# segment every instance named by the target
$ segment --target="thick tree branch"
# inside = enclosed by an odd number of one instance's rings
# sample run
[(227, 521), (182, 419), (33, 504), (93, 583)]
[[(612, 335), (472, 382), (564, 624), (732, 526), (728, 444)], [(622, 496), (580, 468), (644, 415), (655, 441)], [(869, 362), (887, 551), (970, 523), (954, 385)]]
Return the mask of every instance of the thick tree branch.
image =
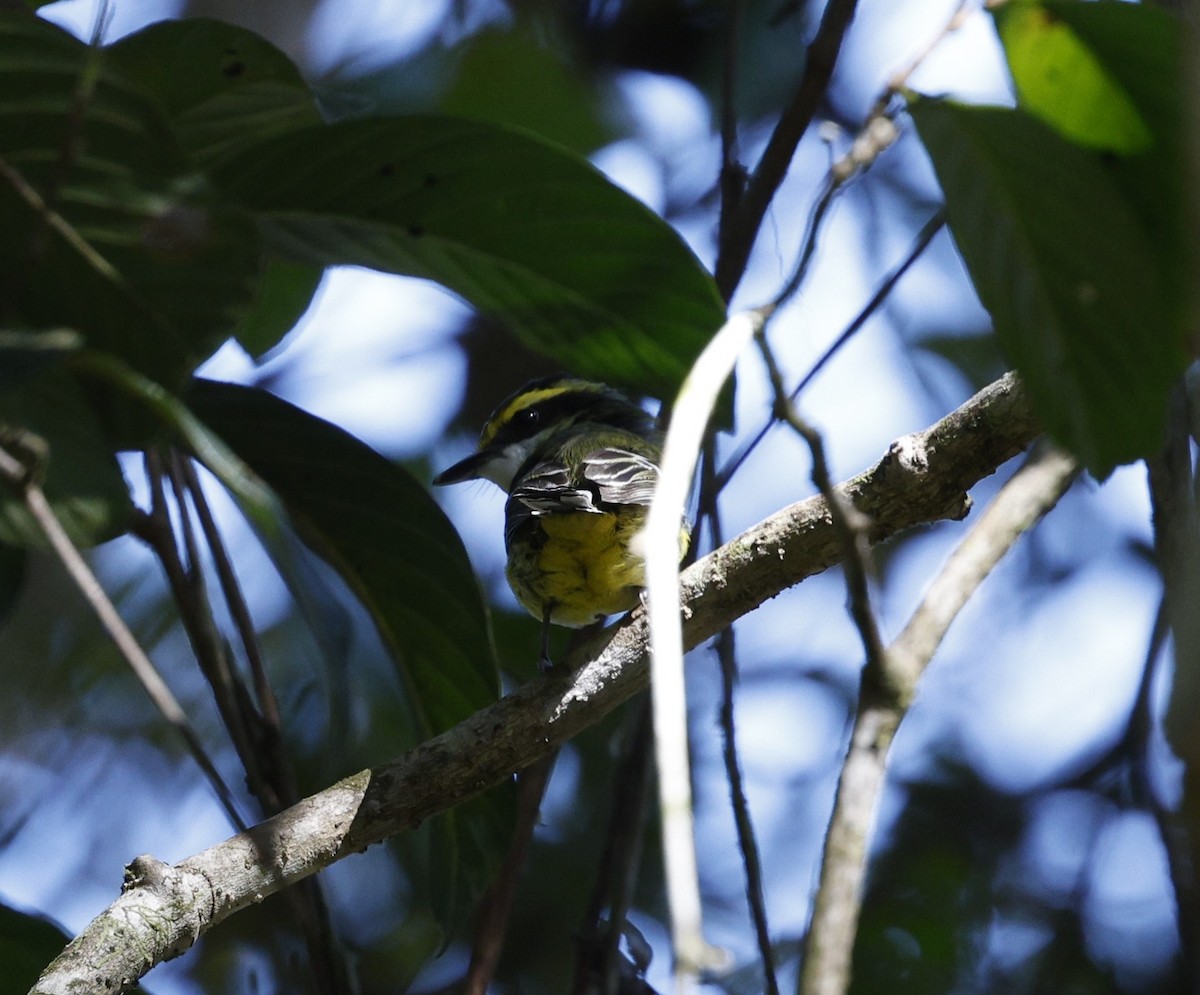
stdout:
[[(172, 867), (145, 856), (131, 863), (123, 896), (95, 919), (48, 968), (32, 992), (54, 994), (121, 989), (163, 960), (185, 951), (198, 937), (235, 912), (345, 856), (407, 829), (511, 776), (597, 721), (648, 684), (646, 619), (640, 610), (572, 655), (578, 671), (565, 667), (534, 679), (510, 695), (394, 761), (355, 774), (266, 821)], [(971, 503), (966, 490), (1028, 445), (1039, 431), (1022, 390), (1010, 373), (927, 430), (899, 439), (875, 466), (840, 486), (839, 492), (871, 520), (869, 538), (875, 543), (916, 525), (965, 516)], [(816, 496), (783, 509), (691, 566), (681, 578), (685, 644), (693, 647), (775, 595), (839, 561), (840, 549), (824, 500)]]

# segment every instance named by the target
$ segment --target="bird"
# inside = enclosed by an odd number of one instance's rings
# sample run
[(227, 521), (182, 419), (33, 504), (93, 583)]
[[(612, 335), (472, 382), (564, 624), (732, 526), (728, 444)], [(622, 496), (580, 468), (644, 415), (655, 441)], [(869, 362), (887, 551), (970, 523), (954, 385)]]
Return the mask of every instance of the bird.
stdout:
[[(544, 671), (551, 666), (548, 650), (550, 624), (581, 628), (637, 606), (645, 579), (640, 537), (659, 476), (663, 440), (652, 415), (624, 394), (606, 384), (564, 376), (554, 376), (530, 381), (503, 400), (486, 421), (475, 452), (441, 472), (432, 482), (439, 487), (473, 479), (488, 479), (506, 492), (505, 518), (506, 578), (519, 604), (542, 623), (540, 666)], [(681, 529), (680, 558), (687, 549), (687, 523)]]

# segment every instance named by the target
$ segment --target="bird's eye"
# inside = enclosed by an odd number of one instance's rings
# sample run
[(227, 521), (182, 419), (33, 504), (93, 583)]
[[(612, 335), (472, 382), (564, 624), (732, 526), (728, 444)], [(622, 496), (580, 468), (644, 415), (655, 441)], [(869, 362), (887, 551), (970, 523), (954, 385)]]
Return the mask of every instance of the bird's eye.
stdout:
[(512, 420), (515, 426), (522, 430), (526, 431), (536, 427), (540, 419), (540, 413), (538, 409), (533, 407), (529, 407), (522, 410), (514, 415)]

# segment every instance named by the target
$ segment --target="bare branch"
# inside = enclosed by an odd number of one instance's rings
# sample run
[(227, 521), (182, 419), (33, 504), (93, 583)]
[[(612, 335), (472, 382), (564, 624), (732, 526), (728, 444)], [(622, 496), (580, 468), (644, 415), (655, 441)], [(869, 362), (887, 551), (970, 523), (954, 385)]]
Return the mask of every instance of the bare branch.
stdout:
[[(640, 610), (583, 646), (568, 660), (579, 669), (562, 668), (540, 677), (394, 761), (358, 773), (302, 801), (274, 817), (170, 868), (146, 856), (134, 862), (126, 892), (83, 931), (45, 971), (32, 992), (61, 995), (83, 978), (94, 989), (118, 991), (165, 958), (181, 953), (212, 927), (239, 910), (365, 847), (408, 829), (510, 777), (594, 723), (648, 684), (646, 615)], [(870, 540), (878, 542), (914, 525), (966, 515), (970, 502), (965, 490), (1029, 444), (1039, 430), (1016, 379), (1010, 373), (927, 430), (900, 439), (875, 466), (838, 487), (838, 492), (871, 518)], [(824, 498), (814, 497), (783, 509), (694, 564), (681, 577), (685, 646), (695, 646), (768, 599), (838, 561), (841, 553)]]
[(802, 995), (844, 995), (849, 986), (852, 953), (857, 930), (870, 839), (892, 739), (912, 697), (918, 679), (952, 621), (986, 575), (1024, 532), (1058, 501), (1079, 471), (1075, 458), (1049, 446), (1036, 454), (1009, 480), (949, 560), (900, 637), (882, 655), (888, 669), (876, 693), (861, 695), (845, 764), (840, 775), (833, 816), (825, 846), (821, 877), (806, 943), (800, 982)]

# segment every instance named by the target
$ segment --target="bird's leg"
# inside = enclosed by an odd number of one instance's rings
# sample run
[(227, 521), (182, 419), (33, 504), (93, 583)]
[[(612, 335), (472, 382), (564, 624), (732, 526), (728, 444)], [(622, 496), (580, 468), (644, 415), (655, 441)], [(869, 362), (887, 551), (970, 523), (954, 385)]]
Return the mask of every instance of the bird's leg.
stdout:
[(550, 618), (554, 606), (553, 602), (548, 601), (544, 604), (542, 622), (540, 658), (538, 662), (539, 670), (543, 674), (549, 672), (553, 667), (553, 662), (550, 657), (549, 650)]

